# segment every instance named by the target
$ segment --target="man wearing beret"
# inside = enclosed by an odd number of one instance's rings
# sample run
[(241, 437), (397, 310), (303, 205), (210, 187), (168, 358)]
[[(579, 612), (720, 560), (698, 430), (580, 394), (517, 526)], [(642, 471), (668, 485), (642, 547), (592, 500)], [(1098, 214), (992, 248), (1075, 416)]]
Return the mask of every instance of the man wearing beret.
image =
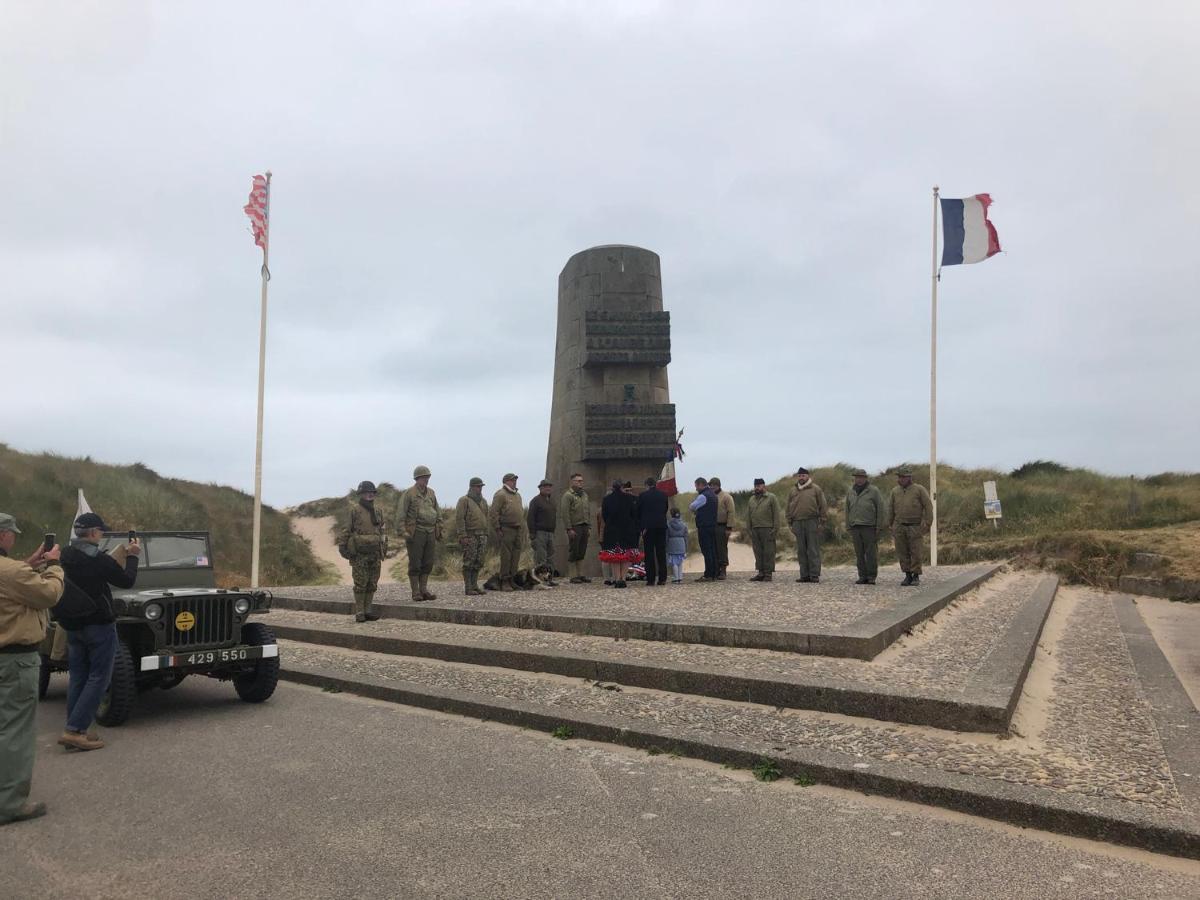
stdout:
[(903, 467), (897, 472), (898, 484), (891, 492), (888, 524), (892, 530), (897, 557), (905, 576), (902, 586), (919, 585), (923, 558), (923, 535), (930, 530), (933, 519), (933, 504), (929, 494), (925, 488), (912, 482), (912, 470)]
[(8, 558), (20, 531), (13, 516), (0, 512), (0, 825), (39, 817), (47, 812), (45, 803), (28, 801), (35, 756), (35, 724), (40, 666), (39, 644), (45, 635), (48, 622), (48, 610), (58, 603), (64, 587), (57, 544), (46, 552), (41, 544), (28, 559), (21, 561)]
[(796, 473), (797, 481), (788, 498), (786, 510), (787, 520), (796, 539), (800, 576), (796, 581), (817, 583), (820, 579), (822, 561), (820, 539), (827, 517), (827, 503), (822, 489), (811, 480), (809, 471), (801, 466)]
[(865, 469), (856, 469), (853, 474), (853, 484), (846, 497), (846, 523), (854, 544), (858, 577), (856, 584), (875, 584), (878, 571), (877, 541), (885, 523), (886, 510), (883, 498), (878, 488), (870, 484)]
[(753, 492), (748, 502), (747, 517), (747, 525), (750, 531), (757, 574), (749, 580), (759, 582), (772, 582), (775, 568), (777, 535), (781, 514), (779, 502), (775, 495), (766, 491), (764, 478), (755, 478)]

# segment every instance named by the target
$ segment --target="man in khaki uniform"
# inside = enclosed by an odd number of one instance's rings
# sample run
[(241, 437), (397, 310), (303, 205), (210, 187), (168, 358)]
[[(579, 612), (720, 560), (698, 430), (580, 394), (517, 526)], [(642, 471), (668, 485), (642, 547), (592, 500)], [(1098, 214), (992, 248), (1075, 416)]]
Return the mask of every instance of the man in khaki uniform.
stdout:
[(889, 503), (888, 524), (893, 533), (895, 548), (899, 563), (906, 576), (901, 586), (919, 585), (924, 552), (923, 535), (930, 530), (933, 519), (933, 503), (927, 490), (923, 486), (912, 483), (912, 471), (906, 467), (897, 471), (898, 485), (892, 489)]
[(517, 490), (518, 475), (511, 473), (503, 475), (503, 486), (494, 495), (489, 515), (490, 524), (499, 541), (500, 555), (500, 590), (510, 592), (514, 590), (513, 578), (516, 574), (524, 542), (525, 522), (522, 499)]
[(56, 545), (46, 552), (40, 543), (34, 554), (24, 561), (8, 558), (20, 531), (13, 516), (0, 512), (0, 825), (36, 818), (46, 813), (45, 803), (28, 801), (35, 758), (35, 725), (40, 667), (39, 643), (44, 639), (49, 620), (47, 611), (59, 601), (64, 588), (63, 573), (59, 563), (60, 548)]
[(750, 581), (767, 582), (772, 581), (776, 558), (776, 545), (778, 529), (782, 516), (779, 501), (775, 495), (766, 491), (764, 478), (755, 478), (754, 483), (754, 490), (748, 502), (747, 517), (747, 526), (750, 532), (757, 574)]
[(798, 560), (801, 574), (797, 582), (819, 583), (822, 563), (820, 539), (827, 517), (827, 503), (822, 489), (811, 480), (809, 471), (801, 466), (796, 473), (797, 481), (788, 498), (786, 510), (787, 521), (796, 538)]
[(358, 487), (359, 502), (351, 507), (348, 524), (339, 537), (339, 550), (351, 563), (356, 622), (375, 621), (381, 617), (372, 610), (373, 598), (376, 593), (383, 560), (386, 554), (386, 529), (383, 514), (374, 507), (377, 491), (375, 484), (369, 481), (362, 481)]
[(488, 540), (489, 512), (488, 504), (482, 495), (483, 481), (480, 477), (471, 477), (468, 493), (459, 499), (455, 512), (456, 533), (462, 552), (462, 561), (465, 595), (470, 596), (485, 594), (478, 582), (478, 575), (483, 566)]
[(865, 470), (859, 468), (853, 472), (854, 482), (846, 497), (846, 523), (853, 540), (859, 577), (855, 584), (875, 584), (878, 571), (878, 541), (886, 519), (886, 510), (884, 500), (878, 488), (870, 484)]
[(428, 485), (431, 475), (430, 468), (419, 464), (413, 471), (414, 485), (402, 494), (399, 501), (397, 516), (397, 525), (402, 531), (405, 537), (408, 556), (408, 572), (413, 602), (436, 600), (436, 595), (428, 590), (427, 584), (435, 562), (436, 546), (442, 535), (440, 511), (435, 493)]
[(717, 560), (717, 580), (725, 580), (729, 563), (728, 550), (729, 539), (735, 524), (735, 504), (732, 494), (722, 491), (720, 477), (711, 477), (708, 482), (717, 500), (717, 523), (715, 532)]
[(590, 501), (584, 487), (584, 476), (579, 473), (573, 473), (570, 479), (570, 489), (563, 494), (559, 506), (559, 518), (565, 527), (568, 541), (567, 565), (570, 584), (590, 583), (591, 579), (581, 574), (581, 563), (585, 559), (589, 540), (591, 518)]

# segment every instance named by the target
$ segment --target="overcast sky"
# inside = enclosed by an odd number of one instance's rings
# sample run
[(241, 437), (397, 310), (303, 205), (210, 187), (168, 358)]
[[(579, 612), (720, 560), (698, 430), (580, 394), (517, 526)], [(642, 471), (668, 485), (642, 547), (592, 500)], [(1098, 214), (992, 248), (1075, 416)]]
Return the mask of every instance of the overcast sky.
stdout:
[(363, 478), (408, 483), (413, 465), (428, 464), (444, 500), (457, 496), (474, 473), (496, 487), (504, 470), (518, 471), (529, 494), (545, 463), (554, 351), (557, 275), (571, 254), (598, 243), (635, 243), (661, 255), (665, 306), (672, 314), (671, 392), (688, 455), (680, 475), (718, 474), (735, 489), (795, 468), (844, 460), (872, 468), (928, 458), (931, 186), (951, 198), (989, 191), (1004, 253), (980, 264), (945, 269), (939, 296), (939, 458), (955, 465), (1012, 467), (1039, 457), (1121, 474), (1200, 469), (1200, 186), (1200, 2), (571, 3), (9, 2), (0, 5), (0, 255), (5, 383), (0, 439), (14, 447), (147, 465), (166, 475), (252, 488), (261, 260), (242, 212), (254, 173), (274, 170), (263, 495), (276, 506), (343, 492)]

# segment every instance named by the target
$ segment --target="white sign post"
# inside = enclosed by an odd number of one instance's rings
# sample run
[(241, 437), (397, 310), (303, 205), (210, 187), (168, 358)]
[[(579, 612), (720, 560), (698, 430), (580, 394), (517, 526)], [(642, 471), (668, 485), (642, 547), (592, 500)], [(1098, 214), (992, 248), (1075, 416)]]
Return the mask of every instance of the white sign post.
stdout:
[(988, 481), (984, 483), (984, 510), (985, 518), (992, 521), (994, 528), (998, 529), (998, 523), (1002, 516), (1001, 502), (998, 498), (995, 481)]

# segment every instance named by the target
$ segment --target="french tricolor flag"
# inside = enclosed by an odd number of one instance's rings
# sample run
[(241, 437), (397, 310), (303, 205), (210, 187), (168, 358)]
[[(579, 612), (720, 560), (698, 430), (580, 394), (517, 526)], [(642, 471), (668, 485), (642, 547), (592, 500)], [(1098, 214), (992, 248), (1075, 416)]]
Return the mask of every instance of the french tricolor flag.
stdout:
[(992, 201), (989, 194), (977, 194), (972, 197), (960, 199), (940, 199), (943, 222), (943, 247), (942, 266), (980, 262), (998, 253), (1001, 249), (996, 230), (987, 217), (988, 208)]

